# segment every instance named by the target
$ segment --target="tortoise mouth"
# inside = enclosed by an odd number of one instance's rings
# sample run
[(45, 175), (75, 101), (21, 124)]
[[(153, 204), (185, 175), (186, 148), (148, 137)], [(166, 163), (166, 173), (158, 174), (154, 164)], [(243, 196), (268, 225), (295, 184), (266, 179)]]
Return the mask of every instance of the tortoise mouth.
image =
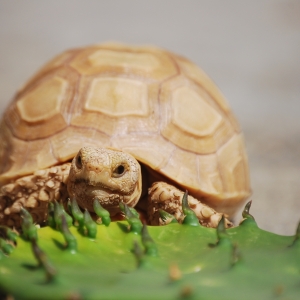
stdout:
[(88, 180), (79, 179), (74, 182), (73, 189), (73, 193), (78, 203), (82, 208), (86, 208), (90, 211), (94, 211), (93, 207), (93, 203), (96, 198), (102, 206), (110, 211), (120, 211), (119, 206), (120, 202), (125, 203), (130, 206), (136, 202), (136, 197), (133, 197), (135, 191), (132, 193), (124, 193), (124, 191), (118, 190), (113, 190), (109, 188), (102, 183), (93, 184), (89, 184)]
[(105, 184), (101, 182), (97, 182), (84, 179), (77, 179), (74, 181), (74, 185), (78, 187), (85, 187), (81, 189), (87, 194), (96, 194), (102, 197), (110, 195), (118, 195), (122, 197), (123, 196), (127, 196), (131, 194), (130, 192), (126, 192), (120, 188), (114, 188)]

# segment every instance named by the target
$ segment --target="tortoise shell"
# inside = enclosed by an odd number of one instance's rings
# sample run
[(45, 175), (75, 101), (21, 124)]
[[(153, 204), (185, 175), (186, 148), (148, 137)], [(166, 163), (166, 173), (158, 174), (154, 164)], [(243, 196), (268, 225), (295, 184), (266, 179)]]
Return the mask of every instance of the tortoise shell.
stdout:
[(202, 70), (185, 58), (155, 47), (139, 47), (108, 43), (66, 51), (45, 65), (17, 94), (5, 112), (1, 122), (0, 169), (0, 182), (3, 184), (38, 170), (70, 160), (83, 145), (88, 145), (117, 148), (130, 153), (138, 160), (152, 169), (162, 174), (183, 189), (188, 189), (193, 196), (209, 204), (214, 208), (232, 215), (250, 194), (248, 166), (242, 135), (239, 126), (226, 101), (216, 86)]

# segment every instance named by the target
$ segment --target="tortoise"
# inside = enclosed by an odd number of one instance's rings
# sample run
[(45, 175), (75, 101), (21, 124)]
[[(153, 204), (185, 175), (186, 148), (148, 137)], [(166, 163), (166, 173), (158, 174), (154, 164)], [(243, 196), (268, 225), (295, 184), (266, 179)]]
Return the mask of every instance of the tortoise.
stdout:
[(146, 210), (150, 224), (158, 224), (162, 222), (157, 211), (162, 208), (181, 218), (181, 197), (184, 190), (189, 190), (189, 204), (195, 211), (202, 225), (215, 227), (223, 213), (231, 219), (250, 194), (248, 163), (241, 131), (237, 121), (220, 91), (206, 74), (186, 58), (153, 46), (131, 46), (115, 43), (105, 43), (67, 51), (56, 57), (39, 70), (18, 92), (6, 110), (1, 121), (0, 170), (0, 224), (20, 227), (20, 207), (28, 208), (36, 223), (43, 224), (47, 216), (47, 208), (50, 201), (65, 201), (69, 197), (75, 197), (80, 207), (92, 211), (91, 200), (97, 196), (101, 204), (114, 215), (119, 213), (119, 201), (124, 202), (131, 206), (139, 205), (141, 210)]

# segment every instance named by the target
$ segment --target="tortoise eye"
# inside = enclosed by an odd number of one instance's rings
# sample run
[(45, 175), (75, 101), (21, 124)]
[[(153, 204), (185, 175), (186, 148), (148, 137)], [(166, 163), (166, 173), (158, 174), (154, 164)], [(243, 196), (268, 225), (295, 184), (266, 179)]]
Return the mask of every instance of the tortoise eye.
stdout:
[(76, 158), (76, 159), (75, 163), (77, 168), (80, 169), (82, 168), (82, 162), (81, 155), (78, 155)]
[(126, 173), (126, 169), (124, 165), (120, 165), (118, 166), (113, 170), (113, 174), (112, 175), (117, 178), (122, 176)]

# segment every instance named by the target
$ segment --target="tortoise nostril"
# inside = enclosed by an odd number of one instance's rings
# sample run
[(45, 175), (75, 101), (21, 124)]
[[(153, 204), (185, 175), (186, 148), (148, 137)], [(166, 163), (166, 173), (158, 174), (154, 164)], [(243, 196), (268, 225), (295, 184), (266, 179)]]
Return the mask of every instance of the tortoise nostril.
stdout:
[(88, 162), (85, 162), (85, 169), (88, 171), (92, 171), (98, 173), (100, 173), (102, 170), (101, 166), (100, 166), (94, 162), (92, 161)]

